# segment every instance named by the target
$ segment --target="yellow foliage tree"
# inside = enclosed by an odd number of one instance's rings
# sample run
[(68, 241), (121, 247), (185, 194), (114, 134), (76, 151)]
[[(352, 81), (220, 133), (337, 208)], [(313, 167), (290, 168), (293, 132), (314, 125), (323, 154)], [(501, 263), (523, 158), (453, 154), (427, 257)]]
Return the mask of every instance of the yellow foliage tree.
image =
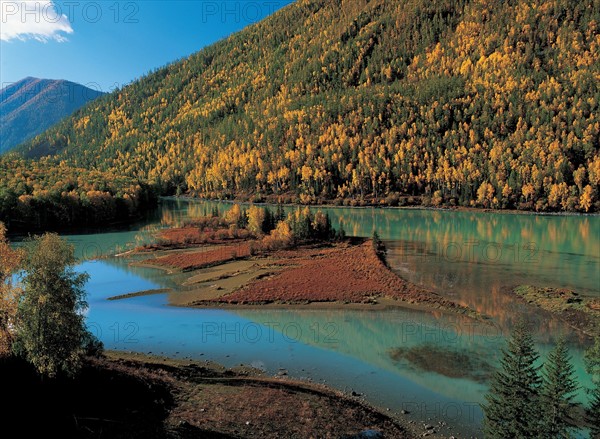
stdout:
[(252, 205), (249, 209), (247, 214), (248, 216), (248, 225), (247, 227), (250, 232), (257, 236), (262, 235), (262, 225), (264, 221), (265, 217), (265, 212), (262, 208)]
[(227, 223), (232, 224), (237, 224), (241, 216), (241, 210), (239, 205), (238, 204), (234, 204), (231, 209), (228, 210), (224, 215), (224, 219)]
[(495, 190), (493, 186), (487, 182), (482, 183), (477, 191), (477, 202), (485, 207), (489, 207), (494, 200), (494, 196)]
[(585, 210), (587, 213), (591, 207), (592, 207), (594, 199), (594, 192), (593, 188), (589, 185), (586, 185), (583, 190), (583, 192), (581, 196), (579, 201), (581, 209)]

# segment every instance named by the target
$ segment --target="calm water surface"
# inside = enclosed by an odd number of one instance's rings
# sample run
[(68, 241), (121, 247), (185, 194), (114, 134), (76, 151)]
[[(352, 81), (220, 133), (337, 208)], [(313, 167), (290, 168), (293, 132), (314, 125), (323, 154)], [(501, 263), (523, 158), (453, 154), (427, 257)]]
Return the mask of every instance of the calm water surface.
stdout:
[(87, 286), (89, 297), (88, 325), (110, 348), (201, 359), (213, 359), (226, 365), (251, 364), (273, 374), (285, 369), (291, 376), (326, 383), (340, 389), (364, 394), (367, 400), (394, 413), (406, 408), (412, 419), (431, 422), (444, 419), (450, 427), (442, 432), (461, 436), (480, 435), (481, 409), (489, 372), (497, 363), (506, 332), (520, 314), (526, 313), (537, 329), (538, 348), (544, 357), (560, 333), (567, 335), (580, 383), (590, 385), (581, 356), (589, 341), (575, 334), (559, 322), (508, 297), (507, 288), (521, 283), (566, 287), (585, 294), (600, 296), (600, 216), (546, 216), (419, 210), (331, 208), (327, 210), (335, 227), (341, 224), (349, 235), (370, 236), (375, 229), (388, 245), (388, 259), (392, 268), (404, 277), (471, 306), (492, 318), (490, 324), (477, 323), (454, 316), (402, 310), (376, 311), (332, 310), (193, 310), (170, 307), (164, 294), (107, 302), (105, 297), (148, 289), (174, 286), (176, 278), (157, 270), (129, 266), (124, 258), (91, 259), (120, 252), (151, 239), (156, 229), (179, 224), (188, 219), (211, 213), (215, 206), (223, 213), (231, 204), (165, 199), (154, 216), (126, 231), (68, 236), (80, 258), (88, 259), (78, 267), (92, 276)]

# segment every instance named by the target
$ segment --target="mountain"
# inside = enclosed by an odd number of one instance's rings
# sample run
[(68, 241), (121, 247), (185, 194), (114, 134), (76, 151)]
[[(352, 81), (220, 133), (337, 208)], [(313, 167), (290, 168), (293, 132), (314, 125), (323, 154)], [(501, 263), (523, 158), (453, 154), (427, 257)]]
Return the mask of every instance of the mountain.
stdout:
[(104, 94), (78, 84), (62, 80), (36, 79), (38, 78), (27, 77), (0, 90), (0, 153), (4, 152), (44, 131), (90, 101)]
[(19, 151), (30, 159), (52, 154), (55, 161), (141, 179), (165, 193), (184, 190), (201, 196), (222, 197), (276, 194), (284, 200), (312, 203), (328, 200), (352, 204), (397, 204), (410, 195), (428, 205), (454, 205), (535, 210), (595, 211), (599, 209), (600, 157), (600, 0), (585, 2), (565, 0), (404, 0), (299, 0), (260, 22), (193, 55), (151, 73), (120, 90), (99, 99), (27, 144)]

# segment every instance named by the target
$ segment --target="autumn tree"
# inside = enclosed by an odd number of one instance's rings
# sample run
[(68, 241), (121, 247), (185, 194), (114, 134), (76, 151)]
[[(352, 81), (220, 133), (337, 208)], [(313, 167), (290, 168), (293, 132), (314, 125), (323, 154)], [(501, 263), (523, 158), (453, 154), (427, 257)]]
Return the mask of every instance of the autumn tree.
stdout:
[(240, 220), (241, 212), (240, 206), (236, 203), (228, 210), (224, 213), (224, 219), (227, 223), (231, 224), (235, 224), (237, 225)]
[(22, 256), (22, 252), (12, 249), (6, 238), (6, 230), (4, 224), (0, 222), (0, 357), (12, 354), (12, 346), (14, 339), (14, 327), (16, 320), (17, 307), (20, 296), (20, 289), (13, 284), (13, 277), (20, 267), (20, 263)]
[(248, 210), (247, 214), (248, 222), (247, 227), (250, 232), (257, 236), (263, 235), (263, 225), (265, 218), (265, 211), (264, 209), (254, 205), (252, 205)]
[(335, 231), (332, 226), (329, 214), (317, 211), (314, 216), (313, 223), (314, 237), (319, 240), (324, 240), (326, 241), (332, 239), (335, 234)]
[[(379, 203), (393, 192), (417, 197), (416, 202), (497, 208), (593, 212), (600, 208), (599, 8), (596, 2), (532, 0), (525, 2), (415, 0), (410, 2), (348, 0), (341, 15), (336, 1), (300, 2), (190, 56), (170, 64), (93, 103), (32, 140), (18, 150), (32, 161), (0, 160), (0, 220), (42, 225), (46, 217), (59, 225), (61, 215), (73, 222), (98, 219), (121, 219), (119, 203), (131, 205), (144, 198), (131, 194), (128, 183), (112, 184), (112, 179), (146, 184), (165, 195), (188, 189), (191, 194), (208, 198), (252, 197), (250, 194), (288, 196), (303, 205), (337, 197), (349, 204)], [(87, 184), (75, 175), (90, 179), (93, 170), (104, 175), (104, 184)], [(70, 207), (75, 205), (85, 220), (72, 221)]]

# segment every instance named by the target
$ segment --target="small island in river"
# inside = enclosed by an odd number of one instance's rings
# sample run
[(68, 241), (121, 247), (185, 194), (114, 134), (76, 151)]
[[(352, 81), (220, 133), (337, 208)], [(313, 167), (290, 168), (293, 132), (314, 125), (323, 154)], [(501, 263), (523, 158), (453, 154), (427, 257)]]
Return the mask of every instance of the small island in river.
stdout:
[[(281, 214), (274, 215), (267, 209), (252, 206), (249, 212), (240, 212), (238, 206), (222, 218), (217, 216), (202, 218), (178, 228), (159, 231), (158, 243), (140, 248), (137, 252), (152, 252), (152, 257), (133, 262), (135, 264), (190, 274), (181, 283), (178, 289), (169, 293), (169, 300), (172, 305), (200, 307), (257, 306), (273, 306), (335, 307), (342, 306), (380, 308), (392, 306), (415, 307), (438, 311), (459, 313), (469, 317), (482, 318), (476, 311), (403, 279), (394, 273), (386, 264), (384, 246), (375, 233), (373, 239), (346, 238), (343, 232), (333, 230), (326, 215), (318, 212), (313, 215), (308, 209), (298, 211), (285, 217)], [(145, 293), (151, 294), (166, 291), (157, 290)], [(131, 297), (127, 295), (112, 299)]]

